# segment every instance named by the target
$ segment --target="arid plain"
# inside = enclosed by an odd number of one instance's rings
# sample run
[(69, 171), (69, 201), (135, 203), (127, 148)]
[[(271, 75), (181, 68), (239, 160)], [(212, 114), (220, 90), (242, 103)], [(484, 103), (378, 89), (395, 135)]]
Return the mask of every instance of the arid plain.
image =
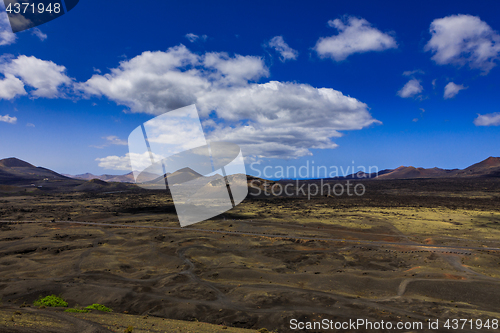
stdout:
[[(362, 196), (280, 197), (250, 194), (244, 202), (232, 210), (207, 221), (183, 228), (179, 227), (172, 198), (164, 192), (129, 189), (107, 192), (30, 192), (4, 193), (0, 198), (0, 294), (3, 314), (0, 329), (10, 332), (28, 332), (29, 328), (17, 323), (14, 312), (37, 311), (50, 314), (55, 310), (20, 307), (31, 304), (40, 296), (59, 295), (73, 307), (96, 303), (105, 304), (123, 317), (136, 318), (135, 331), (167, 332), (188, 331), (143, 325), (153, 317), (217, 324), (216, 331), (226, 326), (284, 332), (290, 331), (290, 320), (319, 321), (325, 318), (336, 321), (362, 318), (375, 321), (420, 321), (457, 318), (489, 320), (500, 317), (500, 178), (467, 178), (452, 179), (365, 180), (366, 193)], [(76, 320), (92, 324), (85, 329), (124, 332), (126, 319), (112, 319), (99, 324), (96, 319), (56, 311), (59, 319), (77, 332)], [(40, 331), (58, 332), (58, 328), (49, 325)]]

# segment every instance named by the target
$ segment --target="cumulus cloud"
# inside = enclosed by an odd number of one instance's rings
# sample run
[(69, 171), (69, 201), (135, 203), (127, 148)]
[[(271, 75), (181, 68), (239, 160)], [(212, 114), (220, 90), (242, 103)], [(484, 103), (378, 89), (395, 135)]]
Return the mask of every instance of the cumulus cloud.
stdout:
[[(116, 156), (116, 155), (104, 157), (105, 158), (96, 158), (96, 161), (99, 161), (98, 166), (106, 169), (115, 170), (129, 171), (131, 170), (131, 166), (129, 153), (128, 153), (124, 156)], [(150, 162), (149, 156), (146, 157), (149, 159), (149, 164)]]
[(329, 57), (336, 61), (342, 61), (352, 54), (357, 53), (363, 53), (371, 51), (383, 51), (389, 49), (398, 47), (394, 38), (388, 34), (384, 33), (373, 27), (367, 20), (350, 16), (339, 19), (331, 20), (328, 22), (329, 26), (337, 29), (339, 33), (333, 36), (320, 38), (316, 44), (315, 49), (319, 56), (323, 58)]
[(226, 53), (206, 53), (203, 62), (204, 67), (212, 71), (211, 80), (223, 85), (233, 85), (237, 84), (246, 85), (250, 81), (256, 81), (263, 77), (269, 76), (269, 69), (264, 65), (263, 61), (260, 57), (252, 56), (245, 56), (237, 55), (233, 58), (229, 57)]
[(469, 15), (452, 15), (440, 19), (436, 19), (431, 23), (430, 30), (432, 37), (426, 45), (424, 50), (434, 52), (432, 59), (438, 64), (449, 64), (462, 66), (468, 64), (470, 68), (474, 68), (482, 70), (483, 74), (487, 74), (496, 64), (495, 62), (499, 59), (500, 53), (500, 35), (495, 31), (485, 22), (478, 17)]
[(444, 99), (447, 99), (452, 98), (458, 94), (460, 90), (468, 89), (462, 85), (458, 85), (452, 82), (450, 82), (445, 86), (444, 91)]
[(495, 112), (497, 113), (483, 114), (485, 115), (478, 114), (477, 118), (473, 121), (476, 126), (500, 126), (500, 112)]
[(0, 64), (0, 72), (5, 74), (4, 85), (9, 85), (9, 89), (11, 98), (15, 97), (14, 93), (21, 94), (26, 93), (20, 83), (19, 78), (25, 85), (35, 88), (30, 94), (34, 97), (56, 98), (63, 96), (58, 89), (63, 85), (70, 85), (72, 81), (65, 73), (66, 69), (64, 66), (60, 66), (52, 62), (39, 59), (33, 56), (29, 57), (22, 55), (14, 59), (1, 59)]
[(203, 41), (207, 39), (207, 35), (202, 35), (201, 37), (197, 35), (192, 33), (189, 33), (184, 36), (192, 43), (199, 39), (203, 40)]
[(0, 122), (4, 122), (12, 124), (16, 124), (17, 122), (17, 118), (15, 117), (10, 117), (8, 114), (4, 116), (0, 116)]
[(3, 10), (3, 2), (1, 7), (0, 5), (0, 46), (5, 45), (13, 44), (16, 40), (16, 36), (12, 31), (9, 21), (7, 13)]
[[(115, 155), (102, 158), (97, 158), (96, 161), (99, 161), (98, 166), (107, 169), (113, 170), (130, 171), (131, 169), (131, 158), (135, 159), (134, 160), (134, 164), (139, 170), (143, 170), (151, 165), (151, 158), (149, 152), (146, 152), (142, 154), (127, 153), (123, 156), (117, 156)], [(153, 153), (152, 152), (154, 160), (161, 160), (162, 157)]]
[(402, 89), (398, 91), (398, 95), (403, 98), (407, 98), (414, 97), (419, 94), (423, 91), (423, 88), (420, 82), (420, 80), (415, 79), (411, 79), (404, 85)]
[(5, 74), (5, 78), (0, 81), (0, 99), (5, 99), (9, 100), (14, 98), (19, 95), (26, 95), (27, 93), (24, 88), (24, 83), (13, 75), (11, 74)]
[(130, 60), (121, 62), (118, 68), (112, 69), (109, 74), (95, 75), (78, 87), (89, 95), (105, 96), (119, 104), (128, 106), (132, 112), (143, 112), (157, 115), (191, 104), (197, 104), (207, 136), (212, 140), (227, 140), (240, 144), (245, 154), (266, 157), (294, 158), (311, 154), (310, 149), (324, 149), (337, 147), (330, 139), (341, 136), (339, 131), (360, 129), (379, 122), (371, 117), (367, 104), (329, 88), (315, 88), (307, 84), (271, 81), (264, 83), (257, 82), (270, 74), (261, 57), (236, 55), (231, 57), (224, 53), (206, 53), (198, 56), (181, 45), (169, 49), (165, 52), (146, 52)]
[(274, 36), (267, 44), (267, 46), (272, 48), (276, 50), (280, 55), (280, 59), (283, 63), (287, 60), (295, 60), (298, 56), (298, 51), (295, 50), (290, 47), (284, 40), (282, 36)]

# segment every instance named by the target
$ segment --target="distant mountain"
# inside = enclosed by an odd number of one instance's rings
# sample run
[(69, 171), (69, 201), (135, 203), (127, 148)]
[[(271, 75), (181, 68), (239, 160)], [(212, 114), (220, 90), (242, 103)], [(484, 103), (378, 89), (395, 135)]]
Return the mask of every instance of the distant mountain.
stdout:
[(105, 191), (113, 192), (118, 191), (123, 191), (129, 189), (134, 186), (129, 184), (123, 183), (119, 183), (115, 182), (113, 183), (109, 183), (105, 181), (97, 179), (92, 179), (87, 181), (80, 185), (76, 186), (73, 190), (75, 191), (82, 192)]
[(186, 167), (187, 168), (180, 169), (173, 173), (167, 173), (164, 175), (156, 178), (146, 183), (149, 184), (156, 184), (164, 186), (166, 178), (168, 181), (168, 185), (171, 186), (193, 180), (197, 179), (203, 176), (190, 168)]
[(129, 173), (124, 175), (111, 175), (107, 174), (99, 175), (94, 175), (90, 173), (81, 174), (77, 175), (73, 175), (65, 174), (65, 176), (76, 179), (89, 180), (96, 179), (108, 182), (127, 182), (131, 183), (135, 182), (134, 177), (132, 172)]
[[(75, 175), (63, 174), (65, 176), (76, 179), (88, 180), (97, 179), (108, 182), (116, 182), (131, 183), (135, 183), (135, 180), (133, 172), (122, 175), (111, 175), (107, 174), (99, 175), (94, 175), (90, 173)], [(158, 176), (151, 174), (146, 173), (148, 172), (142, 172), (140, 178), (144, 181), (149, 181), (154, 179)]]
[(476, 176), (485, 177), (500, 177), (500, 157), (490, 157), (485, 160), (478, 163), (474, 164), (463, 170), (461, 170), (455, 175), (458, 177), (472, 177)]
[(424, 168), (416, 168), (412, 166), (407, 167), (403, 166), (397, 168), (375, 178), (380, 180), (387, 179), (404, 179), (427, 178), (453, 178), (476, 177), (500, 177), (500, 157), (490, 157), (476, 164), (474, 164), (463, 170), (456, 169)]
[(16, 158), (8, 158), (0, 160), (0, 167), (9, 168), (35, 168), (35, 166), (29, 163)]
[(32, 184), (38, 186), (55, 182), (66, 185), (73, 184), (78, 184), (82, 182), (67, 177), (48, 169), (41, 167), (37, 167), (27, 162), (14, 158), (0, 159), (0, 184), (2, 185), (31, 186)]
[[(29, 163), (16, 158), (8, 158), (0, 160), (0, 186), (4, 186), (6, 191), (13, 189), (5, 186), (13, 186), (23, 188), (29, 187), (43, 189), (64, 190), (108, 190), (108, 183), (131, 183), (135, 183), (133, 172), (123, 175), (104, 175), (98, 176), (88, 173), (74, 176), (61, 174), (42, 167), (37, 167)], [(379, 180), (402, 179), (437, 178), (493, 177), (500, 177), (500, 157), (490, 157), (480, 162), (472, 165), (462, 170), (457, 169), (423, 168), (418, 168), (411, 166), (402, 166), (395, 169), (382, 170), (377, 174), (355, 174), (334, 179), (366, 179), (373, 178)], [(199, 178), (201, 182), (206, 183), (207, 178), (189, 168), (183, 168), (171, 174), (159, 176), (143, 172), (139, 175), (146, 188), (165, 188), (165, 178), (167, 178), (169, 187)], [(249, 186), (263, 188), (273, 184), (273, 181), (248, 176)], [(219, 181), (222, 177), (217, 174), (209, 177), (208, 181)], [(116, 184), (112, 190), (121, 190), (120, 184)], [(132, 185), (122, 184), (128, 187)], [(238, 177), (234, 179), (240, 181)]]
[(449, 169), (433, 168), (416, 168), (412, 166), (401, 166), (393, 170), (377, 177), (377, 179), (401, 179), (424, 178), (446, 178), (455, 176), (459, 170), (457, 169), (447, 170)]

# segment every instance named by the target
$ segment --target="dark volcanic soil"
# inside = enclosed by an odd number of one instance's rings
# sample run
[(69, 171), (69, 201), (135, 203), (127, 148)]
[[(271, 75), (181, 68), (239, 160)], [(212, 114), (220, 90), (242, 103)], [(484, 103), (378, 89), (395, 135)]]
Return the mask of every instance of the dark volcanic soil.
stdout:
[[(498, 180), (477, 181), (367, 181), (366, 195), (362, 197), (316, 197), (309, 201), (303, 198), (248, 199), (234, 209), (216, 218), (183, 229), (179, 228), (172, 199), (159, 192), (126, 192), (120, 193), (13, 195), (0, 197), (0, 244), (0, 299), (5, 306), (17, 307), (24, 303), (30, 304), (41, 295), (60, 294), (72, 307), (100, 303), (120, 312), (257, 329), (264, 327), (282, 332), (290, 331), (289, 319), (318, 320), (325, 318), (336, 321), (362, 318), (374, 321), (422, 321), (433, 318), (491, 318), (492, 314), (499, 318), (500, 295), (498, 239), (476, 239), (470, 228), (492, 235), (498, 233), (499, 199)], [(447, 231), (437, 235), (427, 234), (433, 228)]]

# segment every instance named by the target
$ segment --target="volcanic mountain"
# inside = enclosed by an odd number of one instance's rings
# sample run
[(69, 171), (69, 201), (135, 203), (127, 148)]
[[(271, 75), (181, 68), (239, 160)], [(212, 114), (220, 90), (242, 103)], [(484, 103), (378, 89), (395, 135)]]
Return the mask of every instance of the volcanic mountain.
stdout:
[(452, 178), (475, 177), (500, 177), (500, 157), (490, 157), (476, 164), (474, 164), (463, 170), (458, 169), (422, 168), (416, 168), (412, 166), (402, 166), (397, 168), (377, 177), (377, 179), (383, 180), (384, 179), (403, 179), (426, 178)]
[(463, 170), (459, 171), (456, 175), (458, 177), (472, 177), (476, 176), (489, 177), (500, 177), (500, 157), (490, 157), (478, 163), (474, 164)]
[(80, 184), (81, 181), (74, 180), (48, 169), (41, 167), (36, 167), (31, 164), (16, 158), (8, 158), (0, 160), (0, 184), (5, 185), (28, 185), (35, 184), (38, 186), (42, 186), (45, 184), (57, 181), (57, 182), (65, 185), (74, 184)]
[[(0, 185), (17, 186), (22, 188), (35, 186), (36, 188), (64, 190), (96, 190), (107, 187), (104, 183), (95, 181), (80, 187), (77, 186), (84, 184), (84, 180), (97, 179), (104, 182), (135, 182), (132, 172), (122, 176), (108, 175), (95, 176), (90, 173), (69, 177), (42, 167), (37, 167), (29, 163), (16, 158), (7, 158), (0, 160)], [(500, 157), (490, 157), (463, 170), (456, 169), (422, 168), (402, 166), (392, 170), (384, 170), (378, 173), (377, 180), (429, 178), (453, 178), (476, 177), (500, 177)], [(153, 189), (157, 187), (164, 189), (166, 177), (170, 186), (201, 178), (200, 182), (206, 183), (206, 178), (190, 168), (184, 168), (172, 173), (157, 177), (151, 174), (146, 174), (147, 178), (142, 181), (145, 185), (151, 185)], [(255, 180), (249, 187), (265, 187), (270, 181), (249, 177), (248, 182)], [(215, 174), (210, 180), (216, 180), (223, 177)], [(361, 178), (374, 178), (371, 173), (368, 177)], [(355, 176), (353, 175), (344, 178), (348, 179)], [(358, 174), (355, 178), (360, 178)]]
[(172, 173), (167, 173), (164, 175), (156, 178), (148, 183), (155, 184), (165, 184), (165, 179), (169, 180), (168, 181), (168, 185), (171, 186), (189, 181), (194, 180), (203, 176), (195, 171), (188, 167), (186, 167), (176, 171)]
[(412, 166), (401, 166), (393, 170), (377, 177), (377, 179), (401, 179), (424, 178), (446, 178), (455, 176), (459, 170), (457, 169), (447, 170), (449, 169), (433, 168), (416, 168)]
[(122, 175), (112, 175), (106, 174), (100, 175), (96, 175), (89, 173), (74, 175), (64, 174), (64, 176), (66, 176), (70, 178), (86, 180), (98, 179), (107, 182), (123, 182), (134, 183), (135, 181), (134, 176), (132, 172)]

